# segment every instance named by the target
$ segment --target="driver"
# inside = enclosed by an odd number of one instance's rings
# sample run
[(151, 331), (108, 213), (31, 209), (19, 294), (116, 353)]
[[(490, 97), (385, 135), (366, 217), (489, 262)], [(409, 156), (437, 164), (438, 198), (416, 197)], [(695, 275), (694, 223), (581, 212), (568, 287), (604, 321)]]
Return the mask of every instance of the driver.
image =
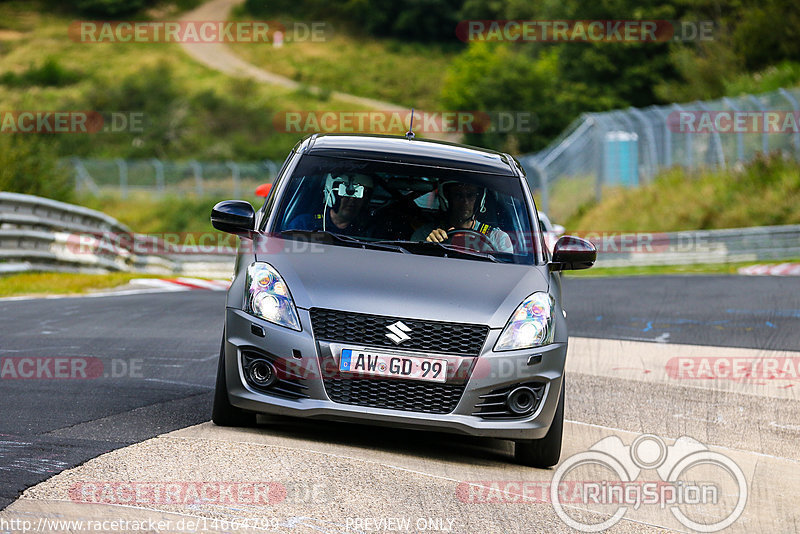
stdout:
[(368, 236), (363, 213), (364, 207), (368, 205), (374, 186), (372, 178), (362, 174), (345, 175), (333, 176), (329, 174), (326, 178), (323, 209), (320, 213), (309, 213), (297, 216), (287, 225), (287, 229), (296, 230), (324, 230), (332, 233), (353, 236)]
[(449, 239), (447, 232), (458, 230), (470, 230), (485, 236), (495, 251), (506, 253), (513, 253), (513, 246), (508, 234), (499, 229), (480, 222), (475, 218), (478, 212), (485, 212), (485, 204), (486, 190), (476, 185), (453, 181), (447, 181), (439, 184), (439, 206), (443, 211), (439, 222), (421, 226), (412, 236), (411, 241), (443, 242)]

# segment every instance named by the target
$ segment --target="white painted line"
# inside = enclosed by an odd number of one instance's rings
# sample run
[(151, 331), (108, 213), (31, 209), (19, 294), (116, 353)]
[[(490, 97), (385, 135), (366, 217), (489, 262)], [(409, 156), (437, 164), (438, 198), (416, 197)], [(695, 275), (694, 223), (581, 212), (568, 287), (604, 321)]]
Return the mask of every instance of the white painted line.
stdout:
[(781, 425), (774, 421), (769, 423), (769, 426), (776, 428), (778, 428), (784, 430), (788, 430), (796, 432), (800, 432), (800, 425), (793, 424)]
[(4, 297), (0, 298), (0, 302), (7, 301), (21, 301), (43, 299), (88, 298), (156, 293), (189, 291), (194, 289), (201, 290), (223, 291), (228, 289), (230, 282), (222, 280), (210, 280), (185, 278), (179, 278), (184, 283), (176, 283), (167, 279), (149, 278), (137, 278), (131, 280), (128, 285), (121, 286), (117, 289), (111, 289), (78, 294), (44, 295), (33, 295)]
[(149, 288), (155, 288), (163, 292), (169, 291), (173, 292), (184, 291), (189, 291), (188, 287), (177, 285), (161, 279), (134, 279), (130, 281), (130, 285), (138, 287)]
[(211, 290), (226, 290), (230, 287), (230, 282), (226, 281), (218, 280), (209, 280), (193, 278), (177, 278), (177, 282), (178, 281), (185, 283), (191, 284)]

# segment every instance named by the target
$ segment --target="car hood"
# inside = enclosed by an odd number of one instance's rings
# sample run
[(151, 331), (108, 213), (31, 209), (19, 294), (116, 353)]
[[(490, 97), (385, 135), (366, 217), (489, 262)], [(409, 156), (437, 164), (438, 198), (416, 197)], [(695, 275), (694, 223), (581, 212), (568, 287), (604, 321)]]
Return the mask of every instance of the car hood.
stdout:
[(419, 255), (350, 247), (293, 241), (261, 236), (256, 260), (270, 263), (284, 279), (298, 308), (308, 309), (315, 307), (363, 313), (439, 321), (482, 324), (501, 329), (525, 297), (534, 292), (548, 290), (547, 267), (493, 263), (484, 261)]

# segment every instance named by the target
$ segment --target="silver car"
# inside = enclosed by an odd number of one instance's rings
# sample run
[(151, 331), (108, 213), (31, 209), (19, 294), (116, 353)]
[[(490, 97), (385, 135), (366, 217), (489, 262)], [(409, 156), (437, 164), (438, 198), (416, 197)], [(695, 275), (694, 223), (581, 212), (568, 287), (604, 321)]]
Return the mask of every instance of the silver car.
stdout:
[(218, 203), (210, 216), (216, 229), (241, 236), (234, 277), (229, 291), (212, 418), (220, 426), (254, 425), (257, 413), (336, 420), (443, 431), (513, 440), (517, 461), (540, 468), (557, 464), (560, 455), (564, 408), (564, 374), (568, 334), (561, 299), (560, 270), (589, 268), (597, 256), (592, 243), (566, 235), (557, 242), (551, 255), (544, 242), (536, 210), (522, 166), (510, 155), (461, 145), (392, 136), (312, 135), (299, 143), (287, 158), (262, 208), (256, 213), (248, 202), (233, 200)]

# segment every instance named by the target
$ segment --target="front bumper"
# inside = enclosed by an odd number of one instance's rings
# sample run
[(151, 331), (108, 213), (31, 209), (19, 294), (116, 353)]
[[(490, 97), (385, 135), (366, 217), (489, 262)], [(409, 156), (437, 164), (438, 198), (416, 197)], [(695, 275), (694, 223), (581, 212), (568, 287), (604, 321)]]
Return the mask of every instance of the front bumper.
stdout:
[[(515, 440), (543, 438), (553, 419), (561, 389), (567, 348), (566, 343), (555, 343), (541, 348), (502, 352), (491, 351), (501, 330), (491, 330), (477, 359), (453, 357), (462, 373), (448, 378), (448, 382), (464, 384), (464, 391), (454, 410), (446, 414), (425, 413), (347, 404), (331, 401), (326, 391), (322, 376), (329, 376), (332, 358), (338, 358), (339, 343), (316, 342), (311, 335), (309, 311), (297, 309), (303, 330), (299, 332), (272, 324), (233, 308), (226, 309), (226, 339), (224, 345), (226, 378), (230, 402), (237, 407), (259, 413), (355, 422), (406, 428), (431, 430)], [(295, 369), (302, 369), (305, 398), (292, 399), (269, 394), (255, 389), (246, 382), (241, 354), (243, 350), (257, 350), (268, 354), (270, 358)], [(480, 396), (508, 385), (534, 381), (545, 385), (542, 400), (532, 414), (516, 419), (488, 419), (473, 414), (482, 400)], [(252, 332), (254, 325), (265, 333), (263, 337)]]

